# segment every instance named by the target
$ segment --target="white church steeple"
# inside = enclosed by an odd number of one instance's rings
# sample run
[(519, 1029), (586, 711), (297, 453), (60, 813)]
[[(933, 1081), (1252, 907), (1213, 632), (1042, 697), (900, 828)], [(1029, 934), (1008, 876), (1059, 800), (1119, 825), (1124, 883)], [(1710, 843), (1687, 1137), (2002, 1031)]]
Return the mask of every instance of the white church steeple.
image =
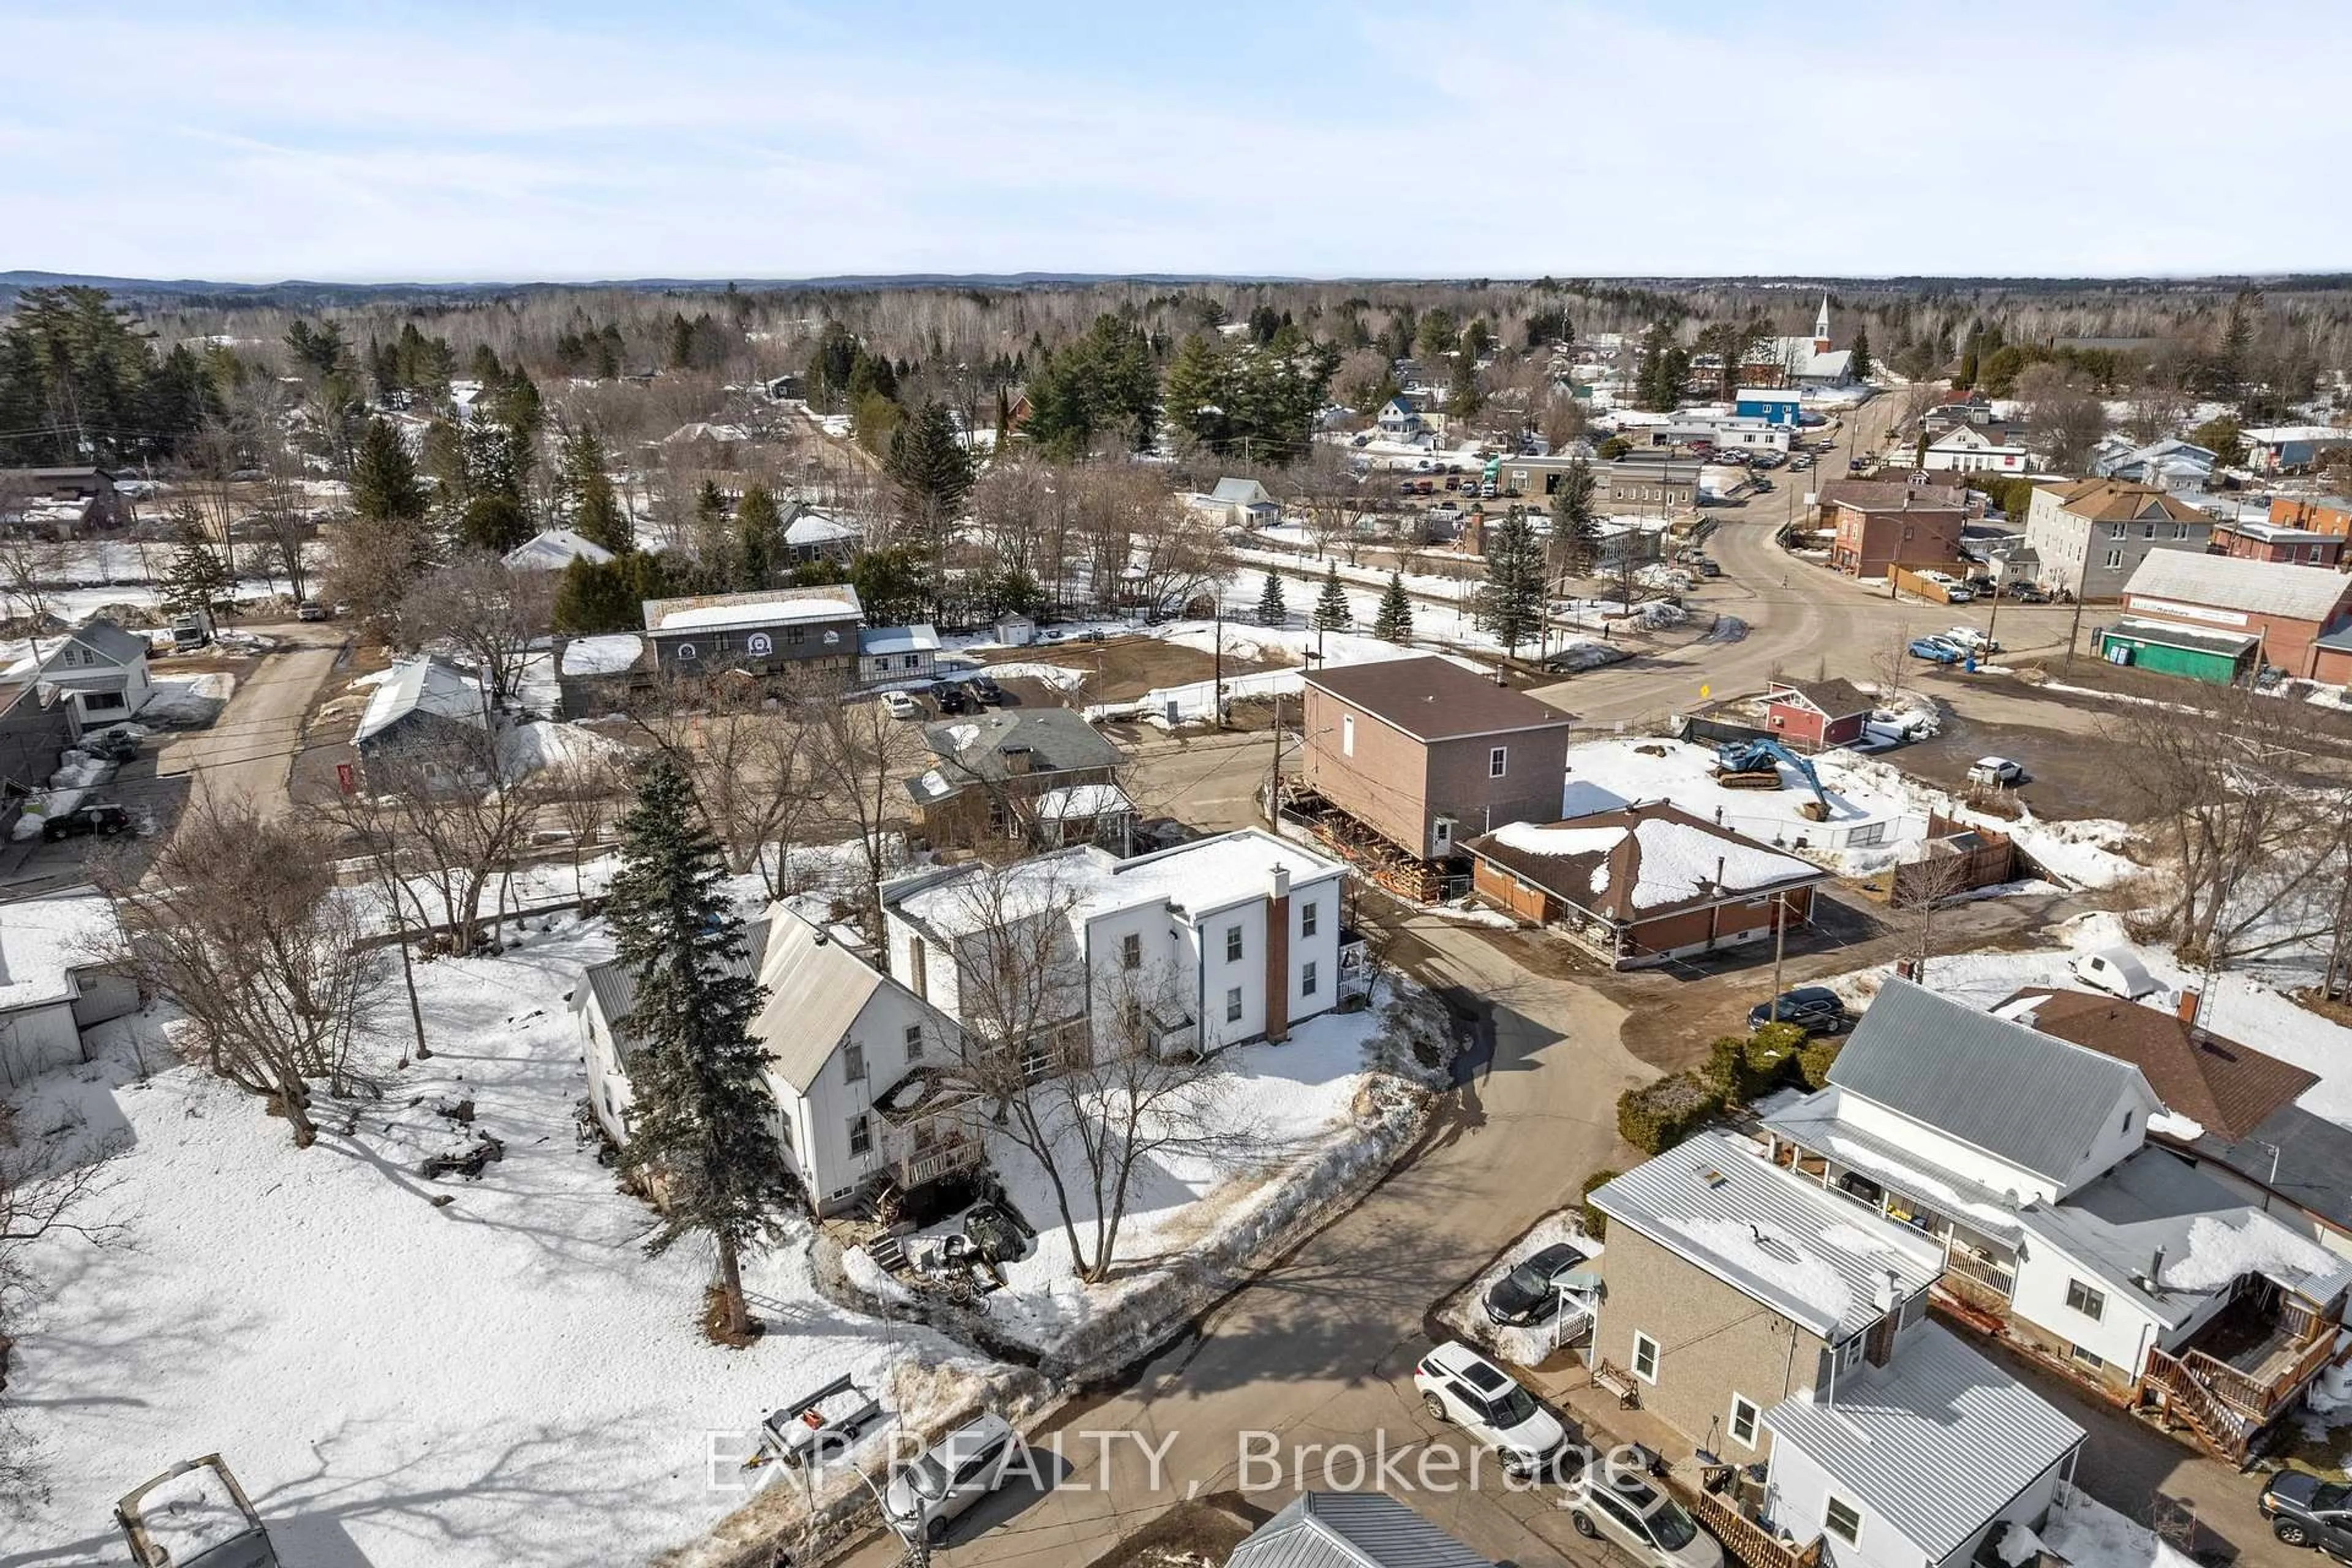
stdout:
[(1828, 353), (1831, 350), (1830, 323), (1830, 310), (1828, 296), (1824, 291), (1817, 317), (1813, 337), (1813, 346), (1816, 353)]

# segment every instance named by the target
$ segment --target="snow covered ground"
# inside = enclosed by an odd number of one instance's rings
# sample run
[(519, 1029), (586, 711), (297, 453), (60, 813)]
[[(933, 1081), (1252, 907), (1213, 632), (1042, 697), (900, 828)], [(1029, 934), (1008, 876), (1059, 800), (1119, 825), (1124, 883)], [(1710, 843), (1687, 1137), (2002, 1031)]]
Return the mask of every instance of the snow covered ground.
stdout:
[(150, 695), (137, 711), (142, 723), (177, 728), (194, 728), (208, 724), (221, 713), (233, 695), (237, 679), (230, 673), (215, 671), (191, 676), (159, 675), (152, 678)]
[[(658, 1260), (639, 1249), (649, 1215), (573, 1137), (574, 1106), (585, 1089), (575, 1022), (563, 1003), (583, 963), (610, 953), (599, 926), (567, 925), (499, 958), (421, 964), (416, 975), (436, 1057), (406, 1070), (302, 1152), (261, 1104), (170, 1059), (152, 1016), (105, 1026), (100, 1060), (37, 1081), (20, 1096), (20, 1126), (62, 1150), (110, 1141), (124, 1146), (98, 1208), (131, 1227), (119, 1247), (46, 1241), (27, 1259), (54, 1289), (16, 1343), (10, 1393), (51, 1493), (7, 1538), (42, 1564), (118, 1564), (122, 1550), (107, 1520), (114, 1498), (178, 1459), (219, 1449), (255, 1498), (288, 1564), (368, 1563), (373, 1568), (490, 1568), (630, 1563), (696, 1536), (746, 1499), (740, 1458), (761, 1417), (810, 1385), (849, 1372), (892, 1406), (991, 1369), (938, 1334), (841, 1311), (817, 1294), (799, 1240), (747, 1269), (752, 1300), (771, 1331), (742, 1352), (711, 1346), (695, 1323), (709, 1261), (689, 1243)], [(506, 1151), (478, 1182), (423, 1180), (416, 1163), (477, 1132), (497, 1135)], [(474, 1102), (470, 1131), (436, 1109), (462, 1099)]]
[(2062, 1507), (2054, 1511), (2039, 1535), (2049, 1551), (2078, 1568), (2195, 1568), (2194, 1560), (2136, 1522), (2076, 1489), (2062, 1488)]
[(2117, 847), (2130, 839), (2125, 825), (2102, 819), (2057, 823), (2006, 820), (1974, 811), (1945, 792), (1912, 778), (1888, 761), (1833, 751), (1811, 759), (1832, 808), (1826, 821), (1815, 823), (1801, 810), (1815, 799), (1797, 771), (1782, 763), (1780, 790), (1726, 789), (1712, 777), (1713, 748), (1674, 740), (1626, 738), (1571, 747), (1562, 815), (1572, 816), (1662, 798), (1700, 817), (1853, 875), (1880, 870), (1909, 857), (1925, 838), (1931, 811), (1992, 827), (2008, 834), (2053, 874), (2082, 886), (2108, 886), (2139, 869)]
[[(1286, 1042), (1238, 1047), (1222, 1058), (1227, 1071), (1210, 1106), (1215, 1123), (1234, 1139), (1230, 1146), (1157, 1150), (1136, 1171), (1116, 1246), (1117, 1275), (1104, 1284), (1082, 1284), (1047, 1173), (1032, 1152), (1001, 1133), (991, 1137), (989, 1155), (1015, 1206), (1039, 1232), (1031, 1254), (1004, 1267), (1006, 1287), (980, 1299), (990, 1329), (1042, 1352), (1087, 1361), (1124, 1353), (1126, 1345), (1203, 1303), (1186, 1293), (1195, 1282), (1207, 1291), (1297, 1219), (1397, 1152), (1400, 1098), (1371, 1087), (1380, 1078), (1379, 1037), (1392, 1026), (1384, 1005), (1353, 1013), (1322, 1015), (1297, 1026)], [(903, 1296), (906, 1290), (856, 1251), (847, 1261), (852, 1278), (866, 1289)], [(1091, 1245), (1091, 1199), (1081, 1190), (1072, 1200), (1082, 1242)], [(917, 1235), (908, 1250), (920, 1257), (926, 1240), (957, 1229), (952, 1220)]]

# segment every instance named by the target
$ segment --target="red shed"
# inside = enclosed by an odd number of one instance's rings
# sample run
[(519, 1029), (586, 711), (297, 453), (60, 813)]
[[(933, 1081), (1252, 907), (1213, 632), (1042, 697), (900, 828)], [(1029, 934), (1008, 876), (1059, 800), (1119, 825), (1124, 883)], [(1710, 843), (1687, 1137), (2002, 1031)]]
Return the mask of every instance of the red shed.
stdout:
[(1798, 751), (1816, 751), (1859, 742), (1872, 708), (1872, 699), (1845, 679), (1831, 679), (1806, 682), (1775, 681), (1769, 684), (1765, 699), (1768, 722), (1776, 738)]

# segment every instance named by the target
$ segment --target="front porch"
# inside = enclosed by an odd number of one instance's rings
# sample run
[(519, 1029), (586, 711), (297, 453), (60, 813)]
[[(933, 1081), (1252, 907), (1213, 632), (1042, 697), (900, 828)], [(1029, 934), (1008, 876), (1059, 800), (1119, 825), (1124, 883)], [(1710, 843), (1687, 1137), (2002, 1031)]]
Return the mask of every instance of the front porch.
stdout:
[(1912, 1228), (1944, 1244), (1948, 1287), (1979, 1311), (2005, 1315), (2015, 1288), (2018, 1258), (2015, 1231), (2000, 1223), (2000, 1210), (1990, 1193), (1974, 1194), (1962, 1190), (1960, 1178), (1937, 1179), (1902, 1166), (1890, 1149), (1874, 1148), (1876, 1141), (1848, 1128), (1822, 1142), (1843, 1152), (1842, 1158), (1767, 1126), (1774, 1163), (1819, 1183), (1824, 1189), (1866, 1211)]

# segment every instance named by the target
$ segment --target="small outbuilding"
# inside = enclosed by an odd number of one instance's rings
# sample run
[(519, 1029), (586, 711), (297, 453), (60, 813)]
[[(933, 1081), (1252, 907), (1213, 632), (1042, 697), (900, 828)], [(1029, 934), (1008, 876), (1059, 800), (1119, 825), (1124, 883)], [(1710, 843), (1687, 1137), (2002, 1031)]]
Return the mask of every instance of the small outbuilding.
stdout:
[(1774, 680), (1768, 685), (1765, 700), (1766, 721), (1774, 736), (1797, 751), (1816, 751), (1852, 744), (1861, 740), (1872, 709), (1872, 699), (1843, 678), (1801, 682)]

